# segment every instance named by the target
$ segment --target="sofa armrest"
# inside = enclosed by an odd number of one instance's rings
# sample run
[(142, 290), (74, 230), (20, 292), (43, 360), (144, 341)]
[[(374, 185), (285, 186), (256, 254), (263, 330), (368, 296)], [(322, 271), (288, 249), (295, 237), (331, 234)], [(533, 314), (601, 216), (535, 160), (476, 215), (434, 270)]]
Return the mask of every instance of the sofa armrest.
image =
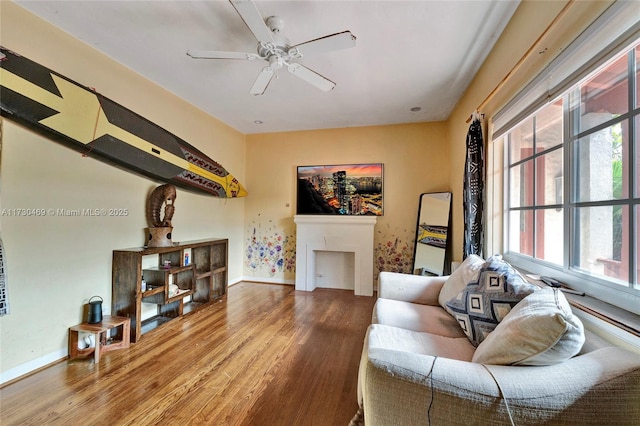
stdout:
[(378, 296), (383, 298), (422, 304), (427, 305), (438, 305), (438, 298), (441, 288), (448, 278), (448, 276), (423, 276), (406, 274), (391, 272), (380, 272), (378, 286)]
[[(610, 347), (576, 357), (560, 364), (542, 367), (516, 366), (487, 366), (491, 372), (480, 364), (405, 352), (376, 348), (370, 350), (367, 362), (364, 389), (364, 415), (367, 426), (398, 424), (445, 424), (450, 425), (491, 424), (510, 424), (509, 413), (517, 425), (557, 424), (570, 425), (599, 425), (603, 424), (640, 425), (640, 357), (623, 349)], [(503, 391), (509, 410), (502, 396)]]

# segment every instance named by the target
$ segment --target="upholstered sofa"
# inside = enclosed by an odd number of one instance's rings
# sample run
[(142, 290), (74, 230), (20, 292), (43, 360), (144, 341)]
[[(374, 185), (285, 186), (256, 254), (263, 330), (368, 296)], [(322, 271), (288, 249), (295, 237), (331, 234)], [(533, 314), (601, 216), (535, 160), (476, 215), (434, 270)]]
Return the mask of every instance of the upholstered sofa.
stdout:
[(463, 331), (464, 321), (446, 303), (459, 297), (487, 264), (481, 258), (468, 259), (449, 277), (429, 277), (383, 272), (379, 275), (378, 298), (365, 339), (358, 380), (359, 411), (351, 424), (389, 425), (640, 425), (640, 355), (618, 347), (609, 346), (594, 334), (586, 333), (559, 290), (543, 287), (521, 298), (484, 338), (480, 344), (472, 343), (472, 333)]

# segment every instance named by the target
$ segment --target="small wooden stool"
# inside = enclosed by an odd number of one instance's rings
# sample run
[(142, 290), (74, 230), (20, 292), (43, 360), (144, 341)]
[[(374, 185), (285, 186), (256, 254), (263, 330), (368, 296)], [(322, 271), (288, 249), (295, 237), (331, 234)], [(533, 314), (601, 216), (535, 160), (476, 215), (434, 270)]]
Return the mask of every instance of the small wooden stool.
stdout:
[[(105, 315), (100, 323), (93, 324), (85, 323), (73, 326), (69, 328), (69, 355), (70, 359), (89, 355), (93, 353), (95, 363), (99, 363), (101, 354), (109, 351), (129, 348), (130, 344), (130, 318), (126, 317)], [(78, 349), (78, 336), (79, 332), (92, 333), (95, 337), (95, 348)], [(106, 332), (114, 328), (116, 329), (121, 328), (121, 330), (117, 330), (117, 340), (113, 340), (107, 341)]]

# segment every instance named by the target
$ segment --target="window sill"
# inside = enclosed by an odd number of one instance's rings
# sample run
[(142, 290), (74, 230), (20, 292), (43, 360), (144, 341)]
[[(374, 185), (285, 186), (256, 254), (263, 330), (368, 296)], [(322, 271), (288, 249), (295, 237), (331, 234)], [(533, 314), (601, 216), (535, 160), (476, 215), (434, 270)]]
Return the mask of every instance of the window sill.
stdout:
[(640, 316), (587, 295), (582, 296), (566, 293), (564, 293), (571, 306), (581, 310), (593, 316), (635, 336), (640, 338)]
[[(601, 300), (585, 294), (581, 295), (567, 292), (563, 292), (568, 301), (573, 308), (578, 309), (604, 322), (630, 334), (635, 337), (640, 338), (640, 315), (626, 310)], [(547, 285), (528, 276), (531, 272), (511, 264), (525, 279), (531, 283), (541, 287)], [(569, 290), (573, 290), (567, 286), (562, 286)]]

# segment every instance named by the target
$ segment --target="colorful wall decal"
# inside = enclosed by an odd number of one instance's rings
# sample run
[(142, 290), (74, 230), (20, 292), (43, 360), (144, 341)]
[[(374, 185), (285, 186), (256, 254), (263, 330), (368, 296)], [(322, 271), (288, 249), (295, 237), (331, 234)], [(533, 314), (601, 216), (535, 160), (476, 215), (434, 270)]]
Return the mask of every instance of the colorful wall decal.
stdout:
[(397, 230), (392, 230), (388, 224), (386, 227), (382, 226), (378, 229), (375, 237), (374, 252), (374, 260), (375, 276), (377, 277), (378, 273), (384, 271), (389, 272), (408, 273), (412, 273), (413, 247), (415, 239), (406, 229), (401, 232)]
[(2, 115), (42, 132), (84, 154), (149, 177), (167, 182), (186, 189), (222, 198), (246, 197), (247, 193), (241, 184), (219, 164), (186, 142), (162, 128), (100, 94), (7, 49), (0, 47), (0, 83), (3, 93), (0, 97), (0, 108)]
[(253, 274), (263, 275), (266, 273), (269, 277), (273, 277), (277, 273), (293, 276), (295, 272), (295, 248), (296, 242), (295, 235), (288, 235), (282, 230), (277, 228), (270, 220), (265, 223), (254, 221), (248, 229), (248, 236), (245, 247), (246, 251), (245, 264)]
[[(245, 266), (248, 272), (257, 277), (291, 279), (295, 278), (296, 248), (296, 240), (295, 229), (287, 230), (278, 226), (271, 220), (259, 218), (252, 221), (246, 232), (247, 237), (245, 243)], [(415, 241), (413, 233), (405, 229), (402, 232), (387, 225), (377, 229), (374, 239), (374, 276), (377, 280), (378, 273), (382, 271), (408, 273), (412, 272), (413, 248)]]

